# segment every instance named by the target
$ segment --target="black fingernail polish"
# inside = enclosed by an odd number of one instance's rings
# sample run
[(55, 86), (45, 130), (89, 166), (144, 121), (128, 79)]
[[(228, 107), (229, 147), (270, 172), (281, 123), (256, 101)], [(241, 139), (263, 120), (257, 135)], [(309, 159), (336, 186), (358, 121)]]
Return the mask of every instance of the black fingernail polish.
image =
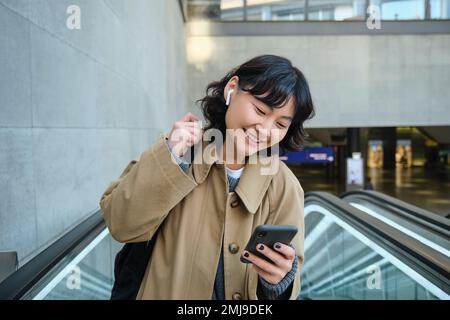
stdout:
[(275, 243), (275, 248), (278, 249), (282, 248), (281, 247), (281, 245), (277, 243), (276, 245)]
[(264, 250), (264, 245), (260, 245), (259, 249), (262, 250)]
[(245, 252), (244, 255), (244, 257), (249, 257), (249, 253), (247, 252)]

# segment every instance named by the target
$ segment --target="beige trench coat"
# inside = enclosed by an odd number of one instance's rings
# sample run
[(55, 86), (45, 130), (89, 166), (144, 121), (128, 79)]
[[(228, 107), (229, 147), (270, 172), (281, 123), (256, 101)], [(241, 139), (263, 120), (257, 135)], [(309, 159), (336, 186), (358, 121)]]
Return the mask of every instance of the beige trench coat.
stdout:
[[(285, 224), (296, 225), (299, 230), (292, 243), (299, 259), (299, 267), (294, 282), (290, 299), (295, 299), (300, 291), (300, 270), (303, 263), (304, 219), (304, 192), (298, 180), (289, 168), (275, 155), (264, 157), (264, 162), (255, 154), (250, 157), (234, 192), (228, 192), (228, 182), (224, 164), (218, 162), (214, 143), (200, 142), (204, 149), (196, 153), (194, 162), (186, 174), (175, 162), (165, 142), (169, 134), (161, 134), (157, 142), (141, 154), (139, 161), (131, 161), (118, 179), (111, 182), (101, 198), (100, 203), (107, 226), (113, 238), (120, 242), (138, 242), (150, 240), (160, 226), (152, 257), (141, 284), (137, 299), (211, 299), (222, 244), (224, 248), (224, 264), (225, 296), (227, 300), (258, 299), (257, 294), (258, 275), (252, 265), (242, 263), (239, 258), (254, 229), (261, 224)], [(203, 153), (205, 161), (198, 162)]]

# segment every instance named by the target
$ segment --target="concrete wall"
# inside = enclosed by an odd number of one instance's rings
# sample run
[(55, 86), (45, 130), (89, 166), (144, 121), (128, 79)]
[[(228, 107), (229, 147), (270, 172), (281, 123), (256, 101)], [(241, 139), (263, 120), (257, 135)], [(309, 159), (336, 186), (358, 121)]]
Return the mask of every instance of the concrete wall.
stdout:
[[(45, 247), (97, 209), (100, 197), (110, 181), (118, 176), (132, 158), (136, 158), (155, 141), (159, 133), (167, 131), (175, 119), (186, 112), (186, 88), (186, 62), (184, 24), (177, 0), (95, 0), (0, 0), (0, 246), (0, 250), (18, 250), (20, 263), (24, 263)], [(70, 30), (66, 27), (67, 7), (74, 4), (81, 8), (81, 30)]]
[(306, 127), (324, 128), (341, 127), (402, 126), (425, 126), (450, 125), (450, 34), (406, 35), (374, 35), (266, 36), (203, 36), (208, 25), (200, 26), (197, 32), (194, 27), (187, 39), (189, 63), (189, 104), (203, 96), (207, 84), (211, 81), (220, 79), (232, 68), (255, 56), (262, 54), (275, 54), (287, 57), (304, 72), (309, 81), (316, 108), (316, 118), (306, 123)]

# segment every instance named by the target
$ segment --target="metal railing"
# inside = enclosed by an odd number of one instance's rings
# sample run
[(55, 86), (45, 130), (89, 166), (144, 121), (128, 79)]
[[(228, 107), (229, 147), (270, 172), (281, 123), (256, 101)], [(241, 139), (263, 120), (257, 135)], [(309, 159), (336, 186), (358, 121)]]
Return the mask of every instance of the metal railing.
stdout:
[[(362, 239), (366, 246), (360, 246), (366, 251), (360, 250), (359, 257), (364, 257), (370, 260), (378, 256), (379, 260), (376, 264), (387, 264), (389, 255), (393, 260), (397, 260), (403, 267), (396, 269), (404, 271), (410, 269), (411, 278), (426, 279), (442, 292), (441, 298), (444, 296), (448, 298), (450, 293), (450, 259), (446, 256), (389, 224), (384, 222), (330, 194), (325, 192), (305, 192), (305, 216), (315, 212), (326, 217), (320, 221), (320, 227), (309, 226), (321, 232), (313, 235), (314, 231), (308, 230), (305, 239), (305, 268), (317, 257), (317, 253), (307, 256), (308, 250), (312, 249), (313, 244), (308, 244), (308, 238), (314, 238), (314, 243), (318, 243), (320, 250), (332, 247), (336, 249), (344, 246), (347, 253), (342, 263), (352, 260), (352, 246)], [(331, 230), (331, 226), (336, 225), (336, 223), (345, 229), (352, 230), (361, 236), (336, 237), (336, 229)], [(347, 238), (339, 246), (318, 242), (319, 233), (323, 235), (322, 240)], [(371, 253), (376, 256), (371, 257), (368, 248), (374, 249), (375, 247), (379, 248)], [(350, 274), (342, 277), (349, 281), (354, 276)], [(327, 264), (323, 262), (313, 268), (309, 267), (312, 272), (319, 266)], [(332, 219), (326, 218), (331, 211)], [(329, 254), (338, 255), (337, 251), (333, 253), (333, 249)], [(333, 283), (338, 280), (333, 274)], [(347, 266), (343, 271), (353, 269)], [(366, 271), (361, 269), (362, 275)]]
[(60, 238), (30, 261), (13, 273), (0, 284), (0, 300), (4, 300), (19, 299), (27, 292), (51, 270), (71, 252), (78, 250), (80, 251), (89, 243), (101, 232), (106, 228), (100, 209), (99, 210)]

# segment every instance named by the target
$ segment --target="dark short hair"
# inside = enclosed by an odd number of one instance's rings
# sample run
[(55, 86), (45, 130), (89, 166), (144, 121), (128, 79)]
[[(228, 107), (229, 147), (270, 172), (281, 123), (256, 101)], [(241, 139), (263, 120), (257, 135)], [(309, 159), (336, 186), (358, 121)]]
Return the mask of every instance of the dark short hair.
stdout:
[(238, 76), (239, 80), (238, 85), (239, 89), (250, 93), (257, 99), (272, 108), (281, 108), (287, 103), (290, 97), (294, 97), (295, 109), (295, 114), (286, 135), (279, 143), (280, 155), (288, 151), (296, 151), (302, 148), (307, 135), (303, 127), (303, 123), (308, 119), (314, 118), (315, 113), (308, 83), (302, 72), (297, 68), (292, 65), (291, 61), (283, 57), (272, 55), (260, 55), (229, 71), (225, 77), (218, 81), (211, 82), (206, 89), (206, 96), (196, 101), (201, 103), (201, 109), (207, 125), (204, 129), (205, 131), (212, 128), (220, 130), (224, 138), (226, 130), (225, 117), (227, 109), (224, 97), (224, 89), (229, 80), (234, 76)]

